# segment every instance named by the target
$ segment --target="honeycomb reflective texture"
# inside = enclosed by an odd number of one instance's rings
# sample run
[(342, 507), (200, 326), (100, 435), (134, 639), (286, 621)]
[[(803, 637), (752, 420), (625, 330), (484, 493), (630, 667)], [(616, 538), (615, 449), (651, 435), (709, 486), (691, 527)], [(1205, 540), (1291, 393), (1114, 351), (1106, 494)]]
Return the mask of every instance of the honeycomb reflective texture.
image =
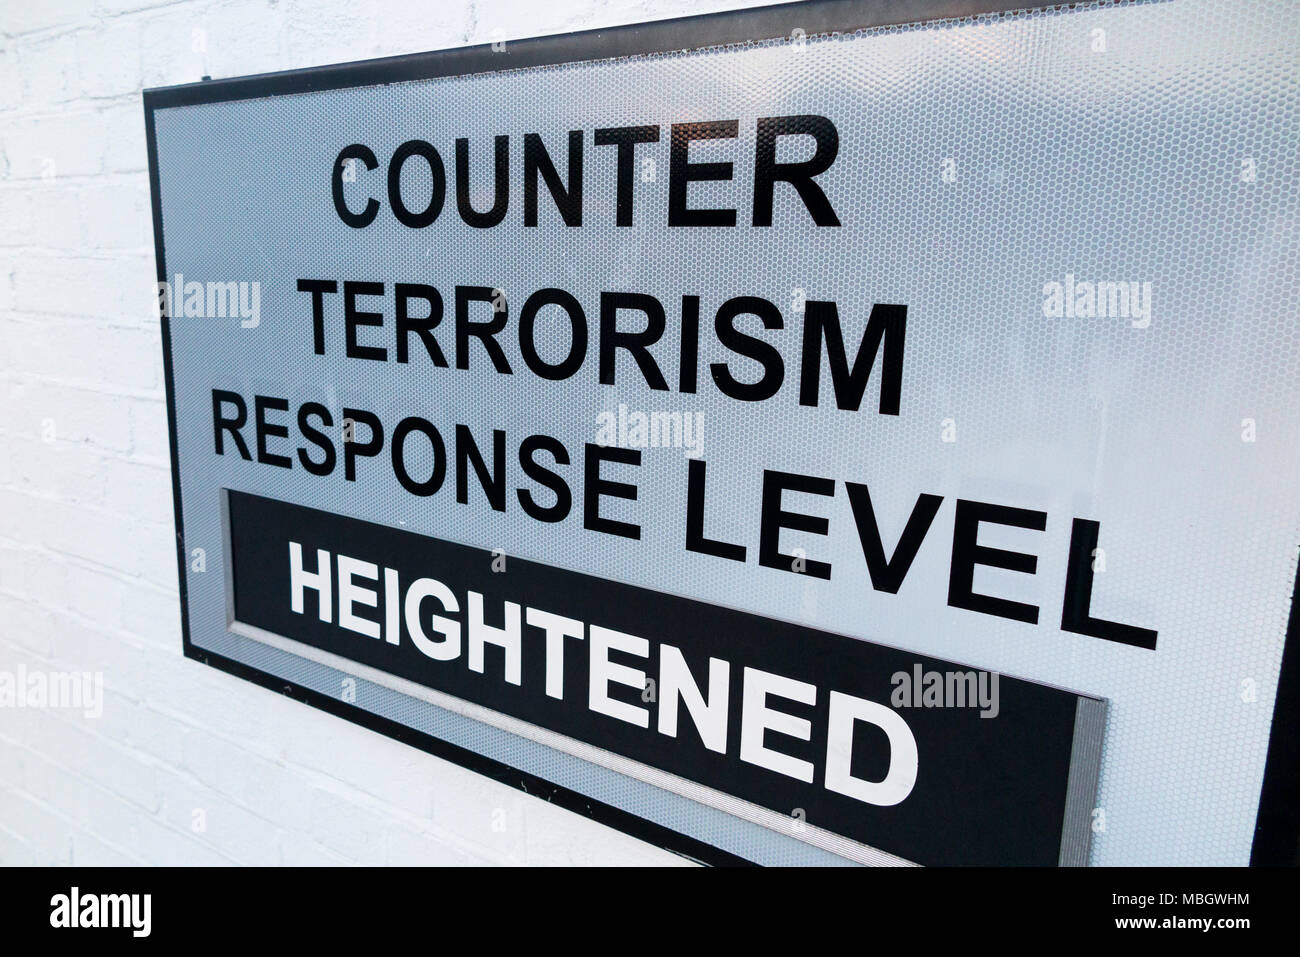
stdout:
[[(262, 282), (261, 325), (177, 319), (171, 326), (187, 544), (221, 550), (217, 489), (228, 486), (434, 535), (1102, 696), (1111, 702), (1092, 856), (1094, 864), (1244, 864), (1248, 861), (1300, 536), (1296, 383), (1300, 376), (1297, 70), (1300, 7), (1292, 3), (1181, 1), (967, 19), (833, 36), (163, 110), (156, 115), (168, 271), (192, 278)], [(557, 526), (531, 522), (514, 503), (497, 514), (473, 491), (467, 507), (448, 489), (424, 500), (405, 493), (381, 460), (354, 484), (212, 454), (211, 388), (372, 410), (388, 423), (419, 413), (449, 436), (454, 423), (507, 430), (507, 449), (534, 431), (561, 437), (576, 458), (604, 410), (699, 411), (710, 481), (707, 534), (749, 547), (745, 566), (683, 550), (687, 459), (679, 448), (644, 451), (638, 502), (610, 512), (646, 526), (640, 543), (584, 532), (579, 509)], [(340, 297), (335, 297), (326, 356), (313, 355), (309, 298), (295, 290), (296, 278), (432, 283), (450, 297), (454, 284), (501, 287), (511, 308), (504, 345), (516, 375), (499, 376), (476, 348), (469, 370), (433, 368), (417, 344), (409, 365), (343, 359)], [(761, 862), (824, 861), (820, 851), (362, 682), (364, 706)], [(861, 412), (798, 406), (799, 297), (837, 302), (853, 345), (874, 302), (909, 307), (901, 415), (876, 415), (874, 376)], [(652, 293), (666, 305), (669, 331), (654, 353), (673, 383), (681, 295), (701, 296), (700, 393), (650, 392), (625, 354), (614, 388), (598, 384), (594, 329), (601, 290)], [(772, 228), (748, 226), (756, 117), (805, 113), (830, 117), (839, 129), (839, 158), (821, 181), (843, 226), (818, 229), (788, 187), (778, 187)], [(353, 208), (384, 192), (384, 166), (399, 143), (429, 139), (448, 165), (448, 206), (429, 229), (404, 228), (386, 207), (366, 230), (343, 226), (330, 203), (330, 164), (346, 143), (369, 144), (382, 166), (347, 187)], [(1037, 626), (947, 607), (953, 501), (959, 496), (1047, 512), (1046, 532), (985, 527), (980, 542), (1037, 554), (1035, 576), (980, 568), (975, 589), (1040, 606)], [(779, 304), (787, 326), (766, 335), (786, 356), (787, 382), (767, 403), (736, 403), (712, 388), (707, 365), (728, 360), (739, 377), (758, 373), (708, 334), (719, 304), (742, 294)], [(830, 583), (757, 567), (759, 492), (764, 468), (835, 478), (835, 498), (790, 497), (789, 506), (830, 517), (829, 537), (786, 532), (781, 543), (834, 566)], [(548, 285), (571, 291), (594, 327), (586, 362), (572, 379), (549, 383), (527, 373), (511, 335), (524, 297)], [(740, 227), (667, 229), (668, 124), (738, 118), (738, 139), (692, 145), (691, 160), (735, 162), (735, 181), (692, 186), (691, 205), (737, 207)], [(893, 543), (921, 492), (946, 499), (898, 596), (871, 590), (843, 482), (868, 483), (886, 543)], [(1072, 518), (1102, 523), (1093, 615), (1159, 630), (1156, 652), (1062, 632), (1058, 624)], [(543, 188), (539, 228), (522, 226), (522, 134), (538, 132), (563, 170), (565, 135), (583, 129), (587, 154), (583, 226), (566, 229)], [(334, 695), (340, 675), (226, 633), (221, 577), (188, 576), (193, 642)], [(1045, 287), (1067, 280), (1150, 283), (1151, 320), (1044, 316)], [(495, 135), (511, 135), (511, 205), (501, 226), (474, 231), (454, 215), (454, 138), (470, 139), (476, 209), (490, 207), (489, 152)], [(591, 145), (593, 128), (659, 124), (660, 142), (638, 148), (635, 227), (615, 228), (613, 150)], [(537, 319), (540, 356), (557, 362), (569, 348), (568, 324), (550, 308)], [(413, 162), (403, 176), (412, 197), (429, 188)], [(798, 143), (782, 141), (781, 160), (799, 157)], [(438, 337), (452, 350), (450, 317)]]

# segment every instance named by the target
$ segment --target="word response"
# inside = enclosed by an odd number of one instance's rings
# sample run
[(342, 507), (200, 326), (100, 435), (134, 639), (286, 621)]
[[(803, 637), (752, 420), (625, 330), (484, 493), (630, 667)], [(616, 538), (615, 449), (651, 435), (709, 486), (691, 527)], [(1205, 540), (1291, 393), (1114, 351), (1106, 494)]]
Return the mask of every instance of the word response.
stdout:
[[(247, 460), (280, 468), (301, 468), (317, 477), (364, 483), (371, 468), (387, 469), (407, 493), (424, 498), (443, 492), (463, 505), (485, 506), (502, 513), (516, 509), (537, 523), (562, 523), (576, 510), (585, 531), (639, 540), (647, 520), (633, 521), (638, 489), (632, 470), (641, 465), (642, 452), (586, 443), (578, 453), (548, 435), (526, 435), (510, 453), (503, 429), (479, 440), (463, 423), (441, 430), (424, 418), (412, 415), (388, 427), (370, 410), (344, 408), (340, 430), (322, 402), (305, 402), (292, 414), (286, 398), (254, 396), (254, 422), (250, 426), (248, 404), (237, 392), (213, 390), (213, 442), (216, 455), (232, 452)], [(796, 493), (826, 498), (837, 494), (838, 482), (828, 478), (766, 470), (761, 474), (761, 506), (755, 531), (756, 546), (710, 538), (703, 532), (708, 499), (706, 461), (682, 461), (687, 491), (684, 513), (668, 523), (684, 528), (685, 550), (737, 563), (755, 560), (763, 568), (830, 581), (832, 564), (782, 551), (781, 533), (791, 531), (823, 536), (830, 534), (829, 518), (788, 506), (787, 498)], [(1042, 511), (958, 498), (953, 509), (952, 532), (944, 541), (951, 551), (946, 603), (950, 606), (1032, 624), (1039, 622), (1040, 609), (1035, 605), (975, 591), (974, 578), (979, 566), (1035, 575), (1036, 555), (979, 544), (982, 524), (1044, 531), (1049, 517)], [(887, 543), (877, 523), (869, 486), (848, 480), (842, 484), (851, 506), (871, 589), (897, 595), (944, 502), (943, 496), (921, 493), (897, 542)], [(1059, 622), (1063, 631), (1154, 649), (1157, 631), (1095, 617), (1091, 612), (1100, 522), (1074, 517)], [(408, 447), (421, 446), (411, 457), (422, 471), (407, 461)], [(300, 440), (290, 439), (290, 422), (296, 422)], [(581, 475), (580, 501), (575, 506), (577, 474)], [(509, 476), (522, 473), (512, 488)], [(389, 455), (382, 456), (388, 434)]]

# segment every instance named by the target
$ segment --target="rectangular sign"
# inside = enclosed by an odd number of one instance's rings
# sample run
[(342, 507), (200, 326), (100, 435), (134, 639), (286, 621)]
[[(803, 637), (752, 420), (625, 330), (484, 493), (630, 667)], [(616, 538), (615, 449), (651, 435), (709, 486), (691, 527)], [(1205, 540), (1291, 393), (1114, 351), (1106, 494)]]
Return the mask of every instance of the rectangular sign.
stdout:
[(1300, 549), (1295, 390), (1300, 88), (1287, 63), (1300, 12), (1279, 4), (1179, 1), (996, 13), (996, 4), (809, 3), (152, 91), (146, 101), (187, 654), (702, 860), (775, 864), (1241, 864), (1295, 851), (1295, 667), (1284, 658)]
[(555, 733), (533, 737), (572, 751), (561, 735), (666, 772), (649, 780), (674, 788), (670, 775), (785, 815), (802, 809), (803, 820), (910, 861), (928, 864), (1083, 864), (1100, 749), (1083, 747), (1071, 767), (1074, 740), (1099, 742), (1105, 704), (1053, 688), (574, 572), (238, 492), (228, 494), (233, 629), (291, 637), (302, 644)]

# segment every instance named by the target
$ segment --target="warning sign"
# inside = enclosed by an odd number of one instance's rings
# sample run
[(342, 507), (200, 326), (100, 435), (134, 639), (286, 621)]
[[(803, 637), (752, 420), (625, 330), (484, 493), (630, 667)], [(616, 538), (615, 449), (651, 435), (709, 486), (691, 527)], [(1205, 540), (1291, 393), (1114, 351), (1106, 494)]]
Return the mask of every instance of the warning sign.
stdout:
[[(891, 27), (851, 4), (812, 4), (147, 92), (146, 98), (188, 654), (703, 859), (791, 863), (1047, 864), (1244, 863), (1288, 827), (1269, 818), (1269, 742), (1290, 718), (1276, 712), (1300, 537), (1294, 380), (1300, 354), (1286, 307), (1296, 295), (1296, 88), (1268, 66), (1296, 17), (1276, 6), (1239, 11), (1189, 4), (1043, 11)], [(1205, 35), (1239, 37), (1206, 65)]]

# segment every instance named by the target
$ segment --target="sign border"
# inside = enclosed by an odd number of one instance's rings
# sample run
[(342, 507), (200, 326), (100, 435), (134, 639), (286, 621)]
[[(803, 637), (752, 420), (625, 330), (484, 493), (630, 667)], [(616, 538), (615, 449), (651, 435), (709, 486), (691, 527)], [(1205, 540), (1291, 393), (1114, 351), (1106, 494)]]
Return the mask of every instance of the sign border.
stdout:
[[(1064, 10), (1110, 6), (1112, 2), (1052, 4), (999, 0), (810, 0), (508, 41), (504, 52), (485, 44), (272, 73), (145, 89), (143, 96), (157, 278), (161, 284), (167, 277), (154, 112), (161, 109), (570, 63), (692, 50), (790, 37), (797, 28), (809, 36), (981, 15), (1017, 14), (1044, 8)], [(192, 644), (190, 634), (174, 382), (169, 318), (163, 314), (161, 326), (183, 646), (185, 656), (414, 747), (699, 863), (726, 866), (752, 865), (747, 859), (658, 823), (348, 703)], [(1300, 695), (1300, 669), (1294, 649), (1300, 629), (1300, 570), (1298, 574), (1277, 693), (1251, 863), (1295, 863), (1300, 829), (1300, 752), (1294, 703)]]

